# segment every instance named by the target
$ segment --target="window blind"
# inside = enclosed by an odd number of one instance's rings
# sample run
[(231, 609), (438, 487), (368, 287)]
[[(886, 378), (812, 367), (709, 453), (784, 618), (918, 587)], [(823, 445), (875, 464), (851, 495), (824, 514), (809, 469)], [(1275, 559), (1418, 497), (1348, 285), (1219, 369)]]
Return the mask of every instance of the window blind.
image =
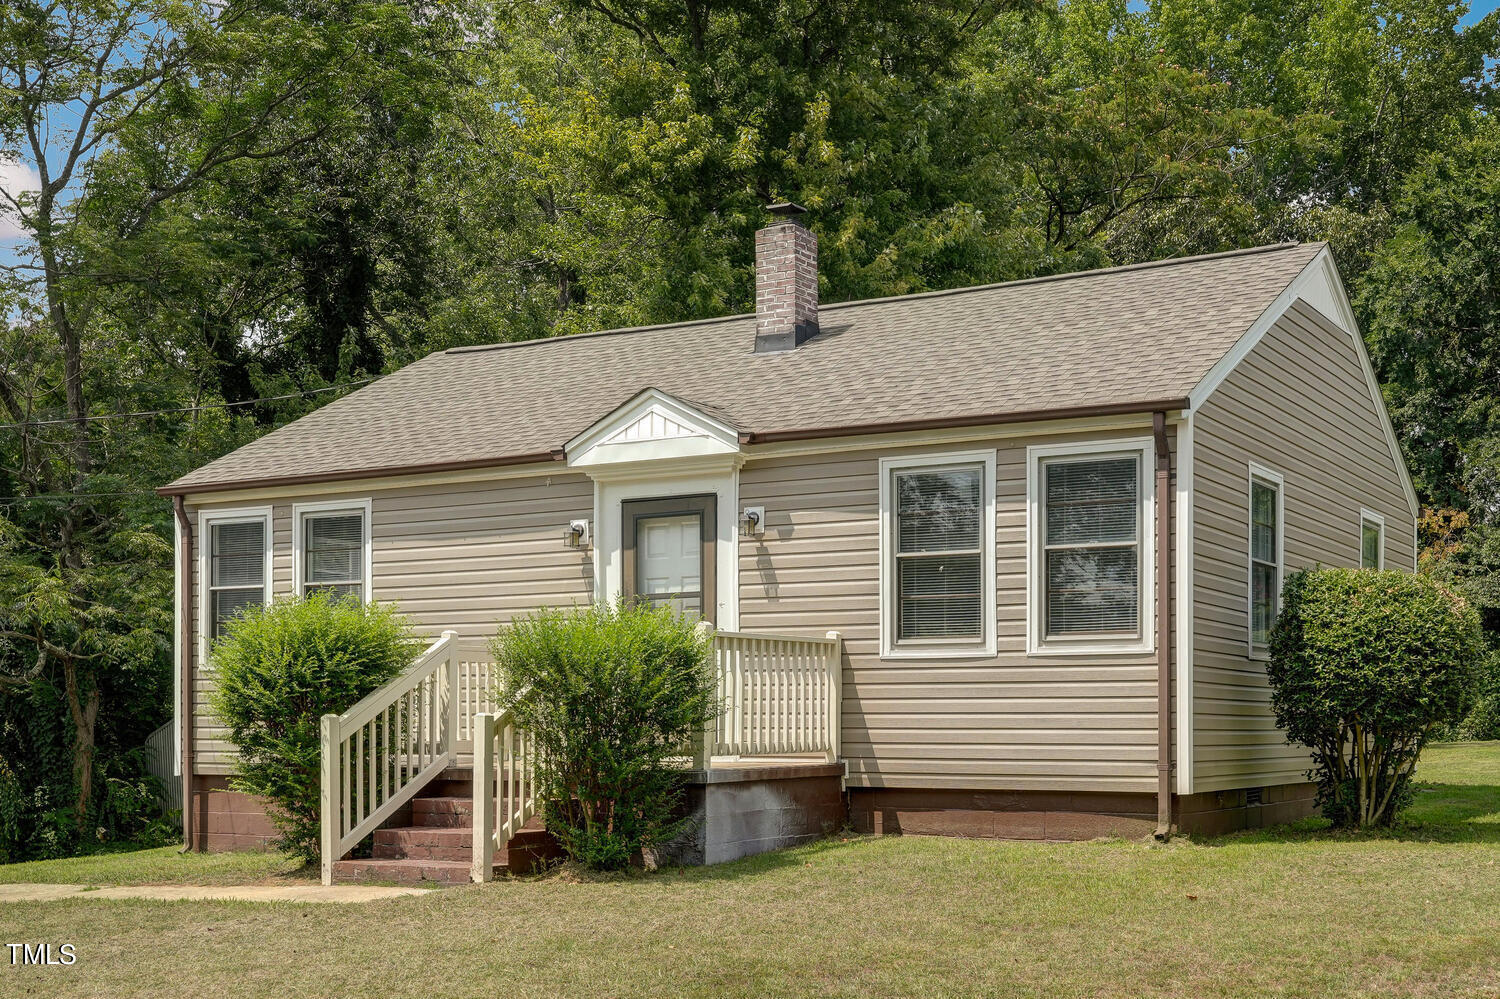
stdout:
[(1092, 460), (1060, 460), (1044, 463), (1044, 536), (1046, 633), (1051, 636), (1138, 633), (1140, 624), (1140, 525), (1139, 458), (1132, 456)]
[(307, 515), (303, 522), (303, 587), (306, 592), (323, 591), (362, 598), (364, 589), (364, 518), (362, 512)]
[(983, 633), (983, 572), (984, 516), (982, 466), (958, 466), (951, 468), (895, 473), (897, 546), (896, 551), (897, 639), (980, 638)]
[(211, 526), (209, 542), (210, 554), (209, 592), (210, 614), (210, 638), (218, 638), (225, 624), (248, 609), (261, 606), (264, 601), (265, 569), (265, 525), (262, 520), (216, 523)]

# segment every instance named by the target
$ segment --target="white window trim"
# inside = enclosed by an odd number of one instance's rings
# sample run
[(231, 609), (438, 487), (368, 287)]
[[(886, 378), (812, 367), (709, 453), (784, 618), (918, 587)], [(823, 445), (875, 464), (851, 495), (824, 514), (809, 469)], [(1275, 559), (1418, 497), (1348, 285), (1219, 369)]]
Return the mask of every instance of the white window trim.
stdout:
[(1255, 462), (1250, 462), (1247, 467), (1246, 520), (1247, 557), (1246, 634), (1248, 659), (1266, 661), (1270, 658), (1268, 647), (1256, 645), (1253, 635), (1253, 605), (1254, 601), (1253, 564), (1253, 519), (1251, 491), (1252, 484), (1258, 479), (1264, 484), (1274, 486), (1276, 490), (1276, 521), (1275, 554), (1276, 569), (1275, 596), (1275, 614), (1279, 615), (1281, 608), (1281, 591), (1285, 575), (1285, 483), (1282, 474)]
[[(1158, 558), (1155, 549), (1155, 445), (1152, 436), (1127, 438), (1115, 438), (1068, 444), (1027, 446), (1027, 654), (1031, 656), (1129, 654), (1149, 654), (1155, 651), (1155, 577)], [(1140, 462), (1138, 480), (1140, 518), (1138, 532), (1140, 609), (1138, 615), (1139, 638), (1122, 640), (1119, 636), (1048, 638), (1045, 634), (1043, 603), (1045, 598), (1041, 469), (1043, 461), (1060, 457), (1080, 460), (1138, 455)]]
[(358, 512), (362, 514), (363, 584), (362, 603), (367, 604), (372, 602), (373, 587), (372, 566), (372, 503), (370, 498), (350, 499), (293, 504), (292, 510), (293, 592), (298, 597), (303, 596), (304, 539), (303, 522), (306, 515), (345, 513)]
[(212, 527), (217, 524), (259, 521), (263, 523), (264, 568), (263, 573), (263, 604), (268, 606), (272, 600), (272, 508), (268, 506), (228, 509), (204, 510), (199, 512), (197, 526), (199, 595), (197, 657), (198, 668), (202, 669), (206, 664), (210, 641), (212, 601), (211, 572)]
[(1378, 527), (1380, 534), (1380, 542), (1377, 549), (1377, 561), (1374, 569), (1383, 570), (1385, 565), (1386, 524), (1383, 516), (1362, 506), (1360, 510), (1359, 525), (1357, 536), (1357, 549), (1356, 564), (1363, 568), (1363, 532), (1365, 524), (1369, 523)]
[[(996, 656), (996, 452), (992, 450), (927, 453), (880, 458), (879, 514), (881, 659), (886, 660), (989, 658)], [(895, 473), (973, 464), (981, 464), (983, 537), (981, 543), (982, 631), (980, 639), (936, 639), (896, 642), (895, 527), (895, 498), (891, 487)]]

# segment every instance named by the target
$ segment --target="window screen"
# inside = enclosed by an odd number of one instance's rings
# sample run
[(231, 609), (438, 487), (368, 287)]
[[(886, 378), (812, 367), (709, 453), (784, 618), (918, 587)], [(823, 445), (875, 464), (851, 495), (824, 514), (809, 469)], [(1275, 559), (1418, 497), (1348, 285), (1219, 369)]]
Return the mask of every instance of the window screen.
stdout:
[(210, 638), (219, 638), (226, 623), (250, 608), (260, 607), (264, 601), (265, 571), (265, 525), (262, 520), (211, 524), (210, 533)]
[(1365, 519), (1361, 523), (1361, 568), (1379, 568), (1381, 563), (1381, 551), (1383, 543), (1383, 527), (1377, 522)]
[(1140, 464), (1138, 456), (1098, 459), (1049, 461), (1044, 463), (1044, 495), (1045, 629), (1048, 636), (1088, 636), (1138, 633), (1140, 624)]
[(983, 546), (985, 542), (983, 465), (894, 472), (896, 511), (895, 581), (897, 611), (896, 640), (960, 638), (982, 639), (984, 624)]
[(364, 517), (362, 512), (339, 512), (328, 514), (309, 514), (304, 516), (303, 525), (302, 585), (304, 593), (329, 592), (336, 596), (351, 596), (362, 601), (364, 592)]
[(1251, 588), (1250, 627), (1252, 647), (1263, 647), (1268, 643), (1277, 608), (1280, 575), (1279, 556), (1278, 487), (1268, 482), (1252, 479), (1250, 489), (1250, 544)]

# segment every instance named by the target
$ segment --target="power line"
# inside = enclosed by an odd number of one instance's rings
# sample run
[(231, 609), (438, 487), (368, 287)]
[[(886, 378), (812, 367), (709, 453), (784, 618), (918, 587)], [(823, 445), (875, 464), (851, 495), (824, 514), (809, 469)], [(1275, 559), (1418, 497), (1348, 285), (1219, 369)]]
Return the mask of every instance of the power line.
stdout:
[(44, 501), (62, 501), (83, 500), (102, 497), (153, 497), (166, 499), (147, 489), (138, 491), (90, 492), (72, 494), (66, 493), (38, 494), (27, 496), (14, 496), (0, 497), (0, 505), (7, 505), (21, 502)]
[[(379, 375), (367, 378), (325, 387), (280, 395), (233, 402), (209, 404), (124, 413), (91, 415), (82, 418), (82, 422), (92, 422), (119, 419), (126, 419), (239, 407), (268, 402), (283, 401), (355, 387), (378, 380)], [(18, 429), (22, 428), (74, 424), (81, 421), (70, 418), (25, 421), (0, 425), (0, 429)]]

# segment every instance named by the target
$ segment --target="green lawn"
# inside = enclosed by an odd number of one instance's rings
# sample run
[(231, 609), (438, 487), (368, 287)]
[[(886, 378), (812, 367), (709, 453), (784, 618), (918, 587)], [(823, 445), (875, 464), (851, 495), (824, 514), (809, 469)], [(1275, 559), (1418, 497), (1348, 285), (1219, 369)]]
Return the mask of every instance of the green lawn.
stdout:
[[(1177, 996), (1494, 996), (1500, 993), (1500, 743), (1436, 747), (1422, 762), (1423, 788), (1404, 828), (1378, 836), (1333, 835), (1315, 824), (1199, 842), (1006, 843), (917, 837), (834, 841), (714, 868), (591, 881), (554, 875), (355, 906), (70, 900), (0, 906), (0, 939), (75, 944), (79, 957), (74, 967), (0, 968), (0, 995), (144, 995), (487, 996), (515, 990), (534, 996)], [(77, 877), (106, 882), (111, 862), (122, 881), (154, 876), (225, 879), (230, 861), (149, 853), (72, 862)], [(7, 880), (60, 879), (66, 866), (0, 868)], [(278, 877), (277, 857), (237, 862), (248, 879)]]
[(279, 853), (231, 853), (183, 854), (180, 846), (102, 853), (80, 857), (0, 865), (0, 883), (54, 883), (96, 885), (152, 885), (175, 884), (218, 885), (267, 883), (292, 883), (296, 880), (316, 879), (316, 872)]

